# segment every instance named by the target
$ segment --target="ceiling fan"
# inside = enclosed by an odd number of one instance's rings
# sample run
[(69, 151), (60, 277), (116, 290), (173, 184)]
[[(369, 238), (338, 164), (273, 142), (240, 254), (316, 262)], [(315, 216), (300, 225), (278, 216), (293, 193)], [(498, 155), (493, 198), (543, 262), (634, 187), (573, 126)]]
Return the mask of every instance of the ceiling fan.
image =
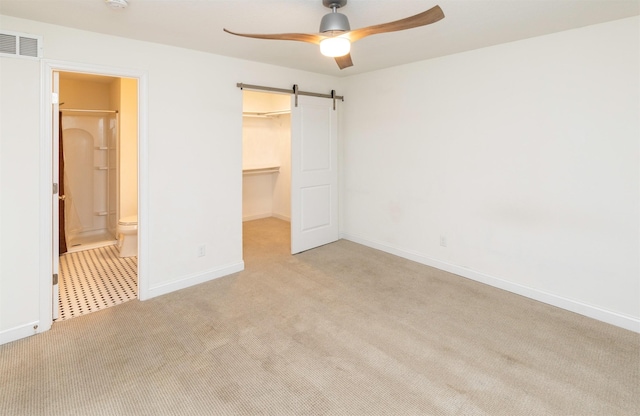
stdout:
[(340, 69), (344, 69), (353, 65), (350, 53), (350, 46), (353, 42), (372, 35), (409, 29), (427, 25), (438, 21), (444, 18), (444, 14), (439, 6), (435, 6), (424, 12), (403, 19), (353, 30), (351, 30), (347, 16), (336, 11), (347, 4), (347, 0), (322, 0), (324, 6), (329, 8), (333, 11), (325, 15), (321, 20), (319, 33), (293, 33), (271, 34), (250, 34), (238, 33), (223, 29), (227, 33), (239, 36), (262, 39), (300, 41), (319, 45), (322, 54), (334, 58)]

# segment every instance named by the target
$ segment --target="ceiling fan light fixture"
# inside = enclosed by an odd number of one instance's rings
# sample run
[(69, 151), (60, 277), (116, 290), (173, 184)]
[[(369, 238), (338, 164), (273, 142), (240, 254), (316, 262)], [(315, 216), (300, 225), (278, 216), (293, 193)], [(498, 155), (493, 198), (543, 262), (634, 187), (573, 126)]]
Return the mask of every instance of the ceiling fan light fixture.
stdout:
[(338, 57), (346, 55), (350, 52), (350, 48), (351, 42), (347, 38), (339, 37), (334, 37), (325, 39), (320, 42), (320, 50), (323, 55), (330, 57)]

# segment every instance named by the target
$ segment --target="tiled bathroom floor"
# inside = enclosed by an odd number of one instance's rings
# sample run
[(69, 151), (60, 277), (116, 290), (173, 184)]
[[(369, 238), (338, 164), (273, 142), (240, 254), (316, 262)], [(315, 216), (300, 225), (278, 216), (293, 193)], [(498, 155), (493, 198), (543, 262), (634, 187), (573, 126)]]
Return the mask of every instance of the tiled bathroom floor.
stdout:
[(59, 320), (68, 319), (107, 308), (137, 298), (137, 257), (119, 258), (116, 246), (111, 245), (90, 250), (68, 253), (60, 257), (59, 284)]

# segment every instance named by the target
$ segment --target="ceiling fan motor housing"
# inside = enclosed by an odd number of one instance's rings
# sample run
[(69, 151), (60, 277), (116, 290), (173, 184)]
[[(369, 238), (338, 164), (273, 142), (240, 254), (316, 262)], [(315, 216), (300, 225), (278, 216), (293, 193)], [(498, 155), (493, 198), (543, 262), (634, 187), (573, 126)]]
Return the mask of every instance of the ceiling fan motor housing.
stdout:
[(337, 12), (333, 12), (327, 14), (322, 18), (320, 26), (319, 32), (322, 33), (329, 31), (350, 31), (350, 25), (346, 15)]
[(346, 16), (336, 11), (338, 8), (343, 7), (347, 4), (347, 0), (323, 0), (323, 5), (328, 8), (332, 9), (332, 13), (327, 14), (322, 18), (319, 31), (321, 33), (332, 31), (350, 31), (350, 25)]

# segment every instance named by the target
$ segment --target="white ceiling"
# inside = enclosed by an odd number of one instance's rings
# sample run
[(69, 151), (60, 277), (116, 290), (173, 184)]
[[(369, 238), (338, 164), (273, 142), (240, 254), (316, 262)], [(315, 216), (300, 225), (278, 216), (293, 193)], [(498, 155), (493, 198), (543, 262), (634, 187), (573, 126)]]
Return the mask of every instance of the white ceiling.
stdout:
[(128, 0), (129, 6), (121, 11), (107, 8), (103, 0), (0, 0), (0, 14), (7, 15), (113, 35), (204, 51), (222, 55), (338, 76), (346, 76), (398, 65), (623, 18), (640, 14), (640, 0), (350, 0), (341, 12), (347, 15), (353, 29), (395, 20), (416, 14), (439, 4), (446, 18), (434, 24), (401, 32), (377, 35), (360, 40), (352, 46), (353, 67), (340, 71), (334, 61), (321, 55), (317, 46), (300, 42), (263, 40), (236, 37), (223, 32), (223, 28), (246, 33), (264, 33), (317, 32), (321, 17), (330, 10), (324, 7), (321, 0)]

